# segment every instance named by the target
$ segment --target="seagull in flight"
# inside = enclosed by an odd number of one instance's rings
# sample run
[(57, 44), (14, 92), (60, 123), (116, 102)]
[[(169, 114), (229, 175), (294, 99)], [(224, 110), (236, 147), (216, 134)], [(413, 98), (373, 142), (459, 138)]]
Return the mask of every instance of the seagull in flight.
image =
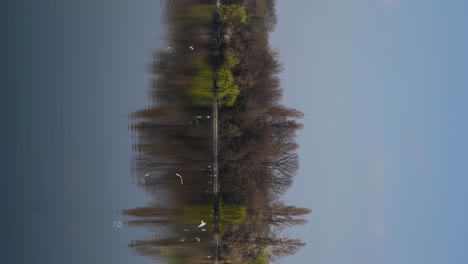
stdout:
[(202, 220), (201, 219), (201, 224), (197, 227), (202, 227), (206, 225), (207, 223)]
[(200, 241), (201, 240), (197, 237), (194, 237), (196, 238), (199, 243)]
[(194, 50), (193, 46), (189, 46), (190, 49), (193, 50)]
[(174, 174), (179, 177), (181, 181), (181, 184), (183, 184), (183, 180), (181, 175), (177, 173)]

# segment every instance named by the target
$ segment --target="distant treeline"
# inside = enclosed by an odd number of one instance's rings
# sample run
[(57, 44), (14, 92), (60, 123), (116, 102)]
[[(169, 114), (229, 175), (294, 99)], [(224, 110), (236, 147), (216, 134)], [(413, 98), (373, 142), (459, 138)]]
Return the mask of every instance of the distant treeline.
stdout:
[(299, 111), (286, 107), (280, 103), (283, 91), (278, 77), (281, 67), (277, 52), (271, 49), (268, 35), (276, 25), (275, 0), (242, 0), (240, 1), (223, 1), (221, 12), (222, 68), (229, 69), (234, 85), (237, 89), (235, 102), (229, 105), (221, 105), (219, 109), (220, 126), (219, 172), (221, 183), (221, 193), (227, 203), (244, 205), (247, 209), (247, 216), (245, 222), (239, 226), (232, 225), (223, 232), (222, 240), (221, 258), (227, 263), (269, 263), (287, 255), (293, 254), (305, 244), (299, 240), (286, 237), (282, 232), (283, 228), (305, 223), (304, 215), (310, 213), (309, 209), (286, 205), (280, 200), (281, 196), (292, 184), (299, 166), (299, 160), (297, 154), (296, 131), (302, 128), (302, 124), (297, 121), (304, 115)]
[[(129, 243), (137, 252), (173, 263), (211, 263), (214, 256), (203, 253), (212, 250), (213, 230), (211, 226), (214, 222), (210, 180), (213, 172), (209, 166), (211, 157), (211, 118), (213, 95), (213, 48), (219, 44), (221, 48), (220, 60), (216, 63), (217, 71), (219, 132), (219, 176), (221, 193), (219, 227), (221, 238), (219, 253), (220, 263), (244, 263), (257, 264), (274, 262), (285, 256), (293, 254), (305, 244), (301, 240), (289, 238), (285, 232), (285, 228), (306, 223), (304, 217), (312, 210), (285, 204), (281, 198), (292, 184), (299, 167), (297, 152), (296, 131), (303, 127), (299, 120), (304, 114), (280, 103), (283, 91), (278, 77), (281, 67), (277, 52), (271, 49), (268, 35), (274, 28), (276, 21), (274, 0), (256, 0), (222, 1), (221, 16), (216, 19), (214, 1), (180, 0), (166, 2), (167, 20), (170, 31), (168, 35), (168, 46), (155, 54), (151, 69), (154, 78), (149, 88), (150, 106), (130, 114), (133, 121), (132, 128), (136, 134), (134, 165), (140, 183), (155, 196), (154, 202), (143, 207), (123, 210), (122, 214), (133, 218), (125, 223), (151, 229), (166, 226), (168, 231), (164, 238), (158, 237)], [(168, 203), (161, 203), (160, 192), (168, 193)], [(196, 226), (200, 224), (200, 219), (209, 223), (204, 230)], [(221, 39), (216, 38), (217, 27), (221, 27)]]

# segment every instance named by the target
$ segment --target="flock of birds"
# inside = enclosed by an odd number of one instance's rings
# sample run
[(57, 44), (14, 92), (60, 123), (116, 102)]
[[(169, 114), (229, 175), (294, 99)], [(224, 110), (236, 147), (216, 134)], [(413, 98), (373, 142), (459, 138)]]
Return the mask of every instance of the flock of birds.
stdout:
[[(203, 227), (208, 223), (203, 220), (202, 219), (200, 223), (197, 228), (203, 228), (201, 229), (202, 232), (206, 232), (206, 228), (205, 230)], [(148, 173), (143, 176), (143, 184), (147, 183), (146, 182), (146, 178), (150, 176), (150, 173)], [(183, 176), (176, 172), (175, 175), (180, 178), (181, 184), (183, 184)], [(185, 242), (186, 238), (187, 237), (184, 237), (179, 241), (184, 242)], [(195, 237), (195, 239), (198, 241), (196, 242), (200, 242), (200, 238), (199, 237)], [(186, 232), (190, 231), (190, 229), (185, 229), (182, 231)], [(212, 170), (210, 165), (208, 165), (208, 170)], [(206, 117), (209, 118), (209, 116)], [(210, 257), (209, 255), (208, 257)]]
[[(202, 219), (201, 222), (198, 226), (198, 228), (200, 228), (206, 225), (207, 223), (208, 222), (204, 222)], [(179, 241), (184, 242), (185, 242), (186, 238), (187, 237), (184, 237)], [(200, 242), (201, 241), (199, 237), (195, 237), (195, 239), (198, 241), (196, 242)], [(184, 229), (184, 232), (186, 232), (190, 231), (190, 229)], [(200, 231), (204, 232), (207, 230), (203, 229)]]

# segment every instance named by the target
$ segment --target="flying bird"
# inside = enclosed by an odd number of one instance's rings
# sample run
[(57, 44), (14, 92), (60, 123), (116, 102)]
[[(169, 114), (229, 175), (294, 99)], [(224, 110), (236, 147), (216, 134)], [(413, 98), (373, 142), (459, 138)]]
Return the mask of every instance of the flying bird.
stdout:
[(190, 49), (193, 50), (194, 50), (193, 46), (189, 46)]
[(194, 237), (196, 238), (199, 243), (200, 241), (201, 240), (197, 237)]
[(179, 177), (181, 181), (181, 184), (183, 184), (183, 180), (181, 175), (177, 173), (174, 174)]
[(207, 223), (202, 220), (201, 219), (201, 224), (197, 227), (202, 227), (206, 225)]

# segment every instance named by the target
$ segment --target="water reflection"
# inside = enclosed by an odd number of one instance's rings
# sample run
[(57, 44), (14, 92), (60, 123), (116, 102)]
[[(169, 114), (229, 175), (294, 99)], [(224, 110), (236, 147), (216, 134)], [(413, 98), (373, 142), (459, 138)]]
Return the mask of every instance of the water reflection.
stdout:
[[(131, 113), (131, 128), (135, 136), (133, 165), (135, 182), (150, 193), (153, 202), (141, 207), (122, 210), (126, 225), (146, 227), (153, 236), (144, 240), (130, 241), (129, 246), (138, 254), (152, 257), (158, 261), (176, 263), (216, 263), (218, 259), (228, 263), (267, 263), (295, 253), (304, 245), (302, 241), (290, 238), (283, 232), (285, 228), (306, 223), (304, 218), (311, 210), (285, 204), (279, 198), (291, 186), (299, 165), (297, 153), (296, 132), (303, 125), (296, 120), (302, 117), (302, 112), (281, 105), (281, 90), (277, 75), (280, 70), (280, 63), (268, 43), (268, 33), (275, 21), (273, 1), (266, 0), (268, 8), (261, 1), (242, 1), (221, 6), (223, 13), (219, 16), (215, 5), (210, 1), (167, 1), (168, 45), (155, 53), (151, 71), (154, 77), (150, 87), (150, 105), (145, 109)], [(218, 193), (218, 158), (221, 185)]]
[(136, 183), (146, 190), (152, 196), (152, 202), (142, 207), (122, 210), (121, 214), (125, 217), (124, 225), (146, 227), (152, 235), (149, 239), (130, 241), (129, 246), (138, 254), (152, 257), (158, 261), (172, 263), (212, 263), (215, 257), (214, 232), (215, 219), (213, 214), (214, 202), (213, 192), (212, 117), (213, 58), (211, 52), (213, 44), (213, 16), (215, 9), (213, 1), (169, 1), (165, 3), (167, 31), (167, 47), (155, 53), (151, 70), (153, 77), (149, 90), (150, 105), (145, 109), (129, 114), (132, 123), (130, 128), (135, 136), (133, 167)]

